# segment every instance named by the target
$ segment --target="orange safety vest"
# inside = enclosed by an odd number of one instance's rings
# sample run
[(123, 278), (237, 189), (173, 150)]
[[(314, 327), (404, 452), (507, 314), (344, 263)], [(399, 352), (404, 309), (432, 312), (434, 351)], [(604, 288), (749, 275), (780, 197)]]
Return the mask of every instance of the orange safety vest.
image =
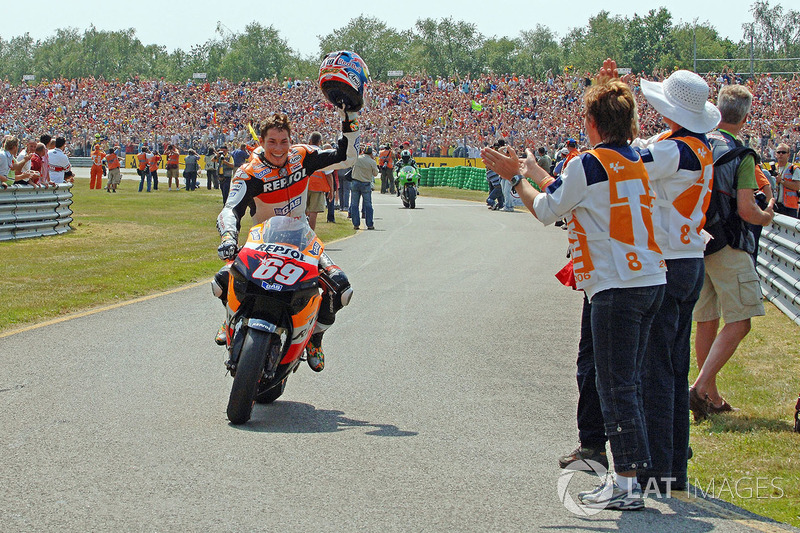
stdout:
[(101, 150), (97, 149), (97, 150), (92, 151), (90, 155), (93, 163), (93, 166), (98, 166), (98, 167), (102, 166), (102, 162), (104, 158), (104, 154)]
[(379, 152), (379, 167), (385, 167), (389, 169), (393, 169), (393, 158), (391, 157), (392, 153), (390, 150), (384, 149)]
[(143, 171), (147, 169), (147, 164), (148, 160), (146, 152), (141, 152), (137, 154), (138, 166), (138, 170)]
[(327, 176), (324, 171), (315, 171), (309, 178), (309, 184), (308, 191), (324, 192), (328, 192), (331, 190), (327, 180)]
[(159, 164), (161, 162), (161, 158), (158, 154), (154, 154), (152, 158), (149, 158), (148, 163), (149, 161), (149, 168), (150, 172), (153, 172), (158, 170)]
[(105, 156), (106, 162), (107, 160), (108, 169), (120, 168), (120, 161), (116, 153), (112, 153), (106, 154)]
[[(798, 200), (798, 191), (791, 190), (781, 185), (782, 195), (782, 202), (785, 207), (792, 209), (797, 209), (800, 203)], [(795, 169), (796, 168), (794, 164), (788, 164), (783, 171), (783, 179), (786, 180), (792, 181), (792, 177)]]
[(172, 168), (177, 168), (179, 164), (180, 157), (179, 152), (175, 151), (167, 153), (167, 165), (171, 167)]

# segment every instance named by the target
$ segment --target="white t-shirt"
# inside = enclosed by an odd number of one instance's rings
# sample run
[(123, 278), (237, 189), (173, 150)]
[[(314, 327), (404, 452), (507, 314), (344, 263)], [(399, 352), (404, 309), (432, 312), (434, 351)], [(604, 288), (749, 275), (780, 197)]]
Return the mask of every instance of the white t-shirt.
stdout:
[(49, 171), (50, 181), (54, 183), (64, 183), (64, 173), (71, 168), (69, 159), (63, 151), (57, 148), (54, 148), (48, 152), (49, 164)]

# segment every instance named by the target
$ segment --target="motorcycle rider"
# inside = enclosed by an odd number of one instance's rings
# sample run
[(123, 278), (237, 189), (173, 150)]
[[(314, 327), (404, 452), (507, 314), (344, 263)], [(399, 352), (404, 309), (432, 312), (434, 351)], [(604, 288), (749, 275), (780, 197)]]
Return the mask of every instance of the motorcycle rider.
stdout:
[(411, 156), (411, 151), (406, 149), (401, 151), (400, 158), (395, 166), (395, 177), (394, 181), (397, 192), (396, 196), (400, 197), (399, 178), (399, 173), (402, 168), (406, 166), (413, 166), (416, 170), (417, 166), (416, 161)]
[[(305, 216), (309, 178), (316, 170), (350, 168), (357, 157), (359, 135), (357, 119), (359, 113), (336, 108), (342, 119), (342, 134), (335, 149), (325, 150), (315, 146), (291, 143), (291, 128), (287, 115), (280, 113), (272, 114), (260, 128), (259, 144), (247, 162), (238, 169), (232, 180), (229, 196), (217, 219), (217, 227), (222, 239), (218, 249), (219, 258), (231, 261), (237, 254), (241, 218), (249, 206), (254, 206), (253, 223), (260, 224), (274, 216), (282, 215), (297, 218)], [(323, 253), (319, 263), (321, 285), (324, 292), (316, 326), (307, 346), (307, 360), (311, 369), (319, 373), (324, 367), (324, 355), (321, 344), (324, 332), (334, 321), (336, 312), (349, 302), (352, 292), (347, 276)], [(214, 293), (227, 305), (228, 264), (216, 274), (213, 284)], [(224, 346), (227, 326), (224, 322), (216, 341)]]

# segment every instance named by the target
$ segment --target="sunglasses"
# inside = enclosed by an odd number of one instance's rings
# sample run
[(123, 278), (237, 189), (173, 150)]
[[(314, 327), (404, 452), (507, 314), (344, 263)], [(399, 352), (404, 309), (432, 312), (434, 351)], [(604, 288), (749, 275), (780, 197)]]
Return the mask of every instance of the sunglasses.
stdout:
[(789, 152), (785, 151), (776, 151), (777, 154), (786, 154)]

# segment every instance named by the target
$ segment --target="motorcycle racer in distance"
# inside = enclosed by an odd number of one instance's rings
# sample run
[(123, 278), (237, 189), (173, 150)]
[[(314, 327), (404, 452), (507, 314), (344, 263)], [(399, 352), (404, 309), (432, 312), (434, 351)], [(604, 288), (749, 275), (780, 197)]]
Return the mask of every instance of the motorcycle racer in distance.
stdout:
[(399, 180), (398, 182), (399, 173), (402, 168), (406, 166), (411, 166), (417, 168), (416, 160), (412, 158), (410, 150), (402, 150), (398, 161), (395, 165), (395, 178), (394, 180), (397, 191), (397, 196), (400, 197), (400, 191), (398, 187)]

